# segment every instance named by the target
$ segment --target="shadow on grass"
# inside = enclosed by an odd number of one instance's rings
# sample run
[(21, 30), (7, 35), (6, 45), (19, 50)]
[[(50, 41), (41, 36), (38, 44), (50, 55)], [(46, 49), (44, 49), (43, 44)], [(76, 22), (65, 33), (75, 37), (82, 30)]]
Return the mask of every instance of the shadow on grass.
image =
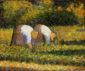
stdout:
[(85, 55), (85, 50), (60, 50), (58, 51), (56, 50), (54, 51), (42, 52), (41, 53), (49, 54), (62, 55), (70, 56), (71, 55)]
[[(85, 50), (83, 49), (75, 50), (77, 49), (72, 50), (71, 49), (67, 50), (56, 50), (44, 52), (40, 52), (40, 53), (49, 54), (62, 55), (67, 55), (65, 56), (74, 55), (85, 55)], [(73, 41), (63, 41), (62, 39), (61, 43), (62, 45), (66, 44), (64, 45), (85, 45), (85, 40), (75, 41), (77, 40)], [(85, 48), (85, 47), (84, 46), (84, 48)]]
[(37, 69), (29, 68), (25, 68), (15, 67), (0, 67), (0, 71), (40, 71)]
[(85, 40), (81, 40), (77, 41), (78, 40), (70, 41), (66, 41), (62, 40), (61, 42), (62, 46), (63, 44), (70, 45), (85, 45)]

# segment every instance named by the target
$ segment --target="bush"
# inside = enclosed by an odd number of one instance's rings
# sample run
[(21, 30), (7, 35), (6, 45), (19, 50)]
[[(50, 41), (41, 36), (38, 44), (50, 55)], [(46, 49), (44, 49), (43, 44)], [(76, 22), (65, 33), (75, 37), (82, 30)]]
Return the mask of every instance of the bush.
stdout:
[(35, 21), (35, 23), (40, 21), (45, 23), (45, 24), (49, 26), (56, 25), (73, 25), (78, 24), (78, 22), (77, 18), (74, 14), (73, 12), (69, 12), (64, 10), (64, 11), (50, 12), (46, 12), (43, 14), (38, 15), (37, 18), (36, 17), (33, 21), (32, 19), (33, 24)]
[(34, 17), (35, 19), (38, 14), (41, 14), (48, 10), (51, 6), (48, 8), (48, 6), (43, 4), (35, 5), (35, 6), (30, 3), (31, 2), (25, 1), (5, 1), (3, 4), (3, 10), (4, 8), (3, 16), (5, 20), (5, 23), (1, 26), (6, 27), (13, 27), (16, 23), (17, 25), (17, 21), (20, 21), (25, 24), (27, 23), (27, 25), (29, 21), (30, 23), (31, 19), (32, 21)]

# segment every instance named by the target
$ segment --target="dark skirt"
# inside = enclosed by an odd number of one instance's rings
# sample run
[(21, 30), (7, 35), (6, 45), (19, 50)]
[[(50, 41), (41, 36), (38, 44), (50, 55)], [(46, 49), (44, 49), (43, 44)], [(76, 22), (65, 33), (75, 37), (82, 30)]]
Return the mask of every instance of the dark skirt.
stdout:
[(12, 37), (10, 46), (11, 45), (17, 45), (21, 46), (24, 45), (23, 34), (22, 36), (21, 29), (22, 25), (18, 25), (14, 27)]
[(38, 33), (39, 33), (37, 38), (37, 42), (44, 42), (45, 41), (44, 36), (41, 32), (41, 28), (42, 24), (37, 24), (34, 28), (34, 30), (38, 31)]

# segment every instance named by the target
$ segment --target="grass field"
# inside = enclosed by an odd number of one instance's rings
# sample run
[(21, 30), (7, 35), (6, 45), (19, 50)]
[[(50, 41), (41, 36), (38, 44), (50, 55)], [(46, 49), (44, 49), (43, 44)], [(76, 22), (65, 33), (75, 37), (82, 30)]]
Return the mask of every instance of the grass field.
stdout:
[[(85, 70), (85, 42), (85, 31), (82, 31), (85, 29), (84, 26), (55, 26), (50, 28), (55, 31), (57, 36), (57, 42), (59, 43), (55, 44), (52, 44), (48, 46), (48, 45), (39, 44), (33, 47), (33, 49), (29, 49), (24, 46), (23, 47), (15, 46), (10, 46), (9, 47), (11, 38), (12, 34), (12, 31), (14, 30), (10, 29), (0, 29), (0, 60), (1, 60), (0, 64), (3, 63), (2, 67), (4, 65), (6, 65), (4, 61), (4, 60), (9, 62), (12, 61), (11, 63), (13, 65), (15, 65), (13, 64), (17, 62), (12, 62), (15, 61), (20, 62), (16, 64), (20, 64), (20, 65), (24, 62), (28, 62), (27, 63), (25, 63), (26, 69), (29, 65), (29, 64), (33, 66), (34, 65), (34, 68), (32, 69), (36, 69), (35, 66), (37, 66), (37, 69), (40, 70), (39, 68), (43, 69), (44, 70), (56, 70), (54, 71), (63, 70), (78, 70), (82, 71), (80, 70)], [(52, 68), (52, 69), (50, 68), (51, 66)], [(33, 62), (34, 64), (32, 64)], [(56, 68), (57, 66), (57, 70)], [(28, 66), (27, 64), (28, 63)]]
[[(10, 62), (10, 61), (0, 61), (0, 70), (4, 71), (3, 70), (11, 70), (11, 71), (84, 71), (85, 70), (85, 67), (82, 67), (82, 66), (69, 66), (69, 65), (68, 66), (64, 66), (64, 65), (50, 65), (50, 64), (45, 64), (45, 65), (42, 65), (42, 64), (35, 64), (35, 63), (26, 63), (26, 62), (21, 62), (21, 63), (20, 62), (14, 62), (14, 61)], [(11, 67), (9, 68), (9, 67)], [(6, 68), (5, 67), (6, 67)], [(5, 68), (5, 69), (4, 68)]]

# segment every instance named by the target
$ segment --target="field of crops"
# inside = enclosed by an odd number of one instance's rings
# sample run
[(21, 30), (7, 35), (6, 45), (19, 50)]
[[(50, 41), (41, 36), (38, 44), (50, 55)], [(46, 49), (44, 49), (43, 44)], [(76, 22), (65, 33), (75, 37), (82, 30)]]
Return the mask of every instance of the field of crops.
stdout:
[[(51, 67), (48, 65), (52, 65), (53, 66), (54, 65), (53, 69), (54, 67), (55, 69), (55, 65), (60, 65), (67, 66), (71, 67), (72, 66), (81, 68), (79, 67), (85, 67), (85, 33), (84, 29), (85, 30), (84, 26), (79, 26), (75, 25), (77, 26), (57, 26), (49, 27), (56, 32), (57, 38), (56, 42), (58, 43), (54, 44), (48, 45), (43, 45), (42, 43), (37, 45), (32, 48), (34, 49), (30, 49), (26, 48), (26, 46), (21, 47), (17, 46), (10, 46), (9, 47), (11, 38), (12, 34), (12, 30), (13, 31), (10, 27), (10, 29), (0, 29), (0, 58), (1, 62), (3, 60), (7, 61), (6, 60), (14, 61), (23, 62), (33, 63), (41, 65), (47, 65), (49, 69)], [(64, 70), (64, 68), (60, 66), (62, 70), (63, 68)], [(4, 62), (3, 64), (5, 64)]]

